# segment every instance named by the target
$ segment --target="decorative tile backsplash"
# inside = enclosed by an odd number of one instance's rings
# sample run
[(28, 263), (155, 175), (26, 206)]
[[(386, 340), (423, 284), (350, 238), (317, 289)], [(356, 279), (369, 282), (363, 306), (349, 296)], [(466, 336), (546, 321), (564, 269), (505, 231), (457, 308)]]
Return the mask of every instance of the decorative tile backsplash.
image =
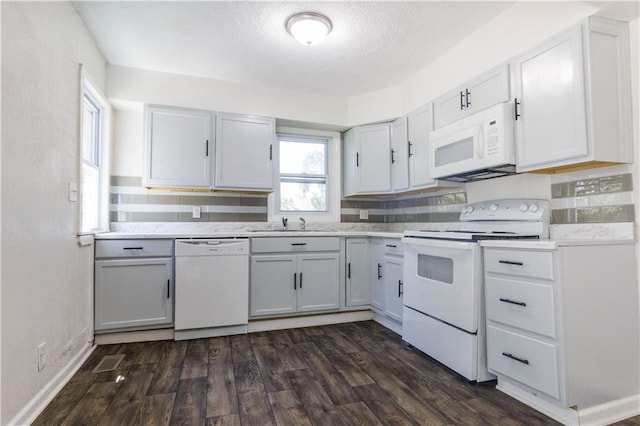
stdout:
[[(141, 177), (112, 176), (110, 194), (110, 222), (267, 222), (267, 194), (226, 193), (185, 191), (153, 190), (142, 187)], [(200, 218), (193, 218), (193, 207), (200, 207), (201, 211)]]
[[(551, 183), (552, 211), (551, 224), (557, 224), (635, 222), (635, 210), (633, 196), (633, 179), (631, 173), (612, 174), (599, 176), (592, 173), (579, 180), (579, 173), (575, 173), (574, 180), (567, 181), (567, 176), (562, 177), (562, 182)], [(620, 169), (626, 166), (616, 166)]]

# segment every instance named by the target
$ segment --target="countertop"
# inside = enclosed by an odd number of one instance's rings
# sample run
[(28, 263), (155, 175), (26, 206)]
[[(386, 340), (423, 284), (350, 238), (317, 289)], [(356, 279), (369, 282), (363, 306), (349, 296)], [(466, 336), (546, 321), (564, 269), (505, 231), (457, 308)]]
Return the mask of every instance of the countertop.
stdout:
[(189, 239), (214, 238), (250, 238), (273, 237), (325, 237), (329, 236), (336, 237), (370, 237), (393, 238), (402, 238), (404, 234), (399, 232), (361, 231), (339, 231), (311, 230), (307, 231), (293, 230), (282, 231), (268, 230), (255, 230), (251, 231), (226, 231), (202, 233), (139, 233), (111, 232), (98, 234), (94, 235), (96, 240), (129, 239), (181, 239), (185, 238)]
[(480, 242), (482, 247), (505, 248), (535, 249), (544, 250), (552, 250), (564, 246), (585, 246), (608, 245), (635, 244), (635, 240), (632, 239), (622, 240), (591, 239), (543, 239), (539, 240), (485, 240)]

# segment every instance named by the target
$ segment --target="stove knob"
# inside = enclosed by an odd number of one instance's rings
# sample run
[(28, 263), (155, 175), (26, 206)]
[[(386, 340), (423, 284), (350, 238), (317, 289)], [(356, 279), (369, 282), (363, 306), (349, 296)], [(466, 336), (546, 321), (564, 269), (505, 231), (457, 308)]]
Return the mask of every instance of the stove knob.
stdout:
[(521, 210), (519, 211), (525, 212), (527, 211), (529, 207), (526, 203), (522, 203), (519, 208)]
[(469, 214), (470, 214), (475, 210), (474, 207), (470, 206), (469, 205), (466, 209), (466, 213)]
[(529, 207), (529, 211), (533, 213), (537, 212), (539, 208), (537, 204), (536, 203), (532, 203)]
[(494, 203), (489, 206), (489, 210), (492, 212), (496, 212), (499, 208), (498, 204), (497, 204)]

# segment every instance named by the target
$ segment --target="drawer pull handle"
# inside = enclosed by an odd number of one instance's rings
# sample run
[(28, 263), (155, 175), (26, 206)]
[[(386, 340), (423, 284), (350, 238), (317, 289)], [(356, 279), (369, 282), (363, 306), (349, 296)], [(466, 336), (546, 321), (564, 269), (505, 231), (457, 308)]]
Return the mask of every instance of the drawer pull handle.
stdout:
[(292, 246), (305, 246), (308, 244), (306, 243), (291, 243)]
[(514, 360), (524, 364), (529, 365), (529, 361), (527, 359), (523, 359), (515, 356), (510, 353), (507, 353), (503, 352), (502, 355), (506, 357)]
[(391, 248), (397, 248), (397, 245), (387, 244), (386, 247)]
[(510, 261), (506, 260), (499, 260), (499, 263), (504, 264), (520, 266), (523, 266), (523, 262)]
[(123, 250), (141, 250), (145, 247), (123, 247)]
[(526, 303), (512, 300), (504, 298), (500, 298), (499, 301), (507, 303), (525, 307), (526, 305)]

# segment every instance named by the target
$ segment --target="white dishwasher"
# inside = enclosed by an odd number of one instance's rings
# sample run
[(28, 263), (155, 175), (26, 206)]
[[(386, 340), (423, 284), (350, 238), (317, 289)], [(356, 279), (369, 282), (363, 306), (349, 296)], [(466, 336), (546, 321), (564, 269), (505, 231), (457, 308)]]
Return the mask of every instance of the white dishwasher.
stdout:
[(176, 239), (175, 244), (175, 339), (179, 340), (235, 334), (246, 333), (248, 325), (249, 249), (249, 239)]

